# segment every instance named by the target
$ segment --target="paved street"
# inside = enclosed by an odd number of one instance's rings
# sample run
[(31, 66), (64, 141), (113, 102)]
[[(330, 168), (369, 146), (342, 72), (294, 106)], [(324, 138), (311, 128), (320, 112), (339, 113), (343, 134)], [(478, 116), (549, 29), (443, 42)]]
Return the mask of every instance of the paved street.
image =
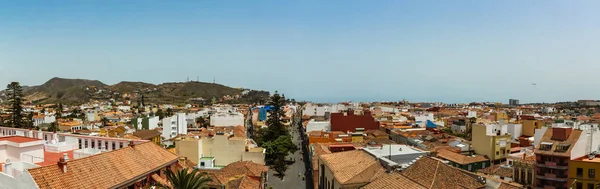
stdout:
[[(299, 173), (305, 176), (305, 165), (303, 161), (301, 161), (301, 154), (300, 156), (301, 148), (297, 152), (292, 155), (290, 155), (286, 158), (295, 158), (296, 162), (288, 167), (286, 174), (283, 181), (278, 177), (273, 174), (277, 173), (273, 170), (269, 170), (269, 177), (268, 186), (273, 186), (274, 189), (306, 189), (306, 181), (307, 180), (303, 181), (301, 176), (298, 176)], [(301, 139), (297, 129), (293, 128), (295, 129), (290, 129), (292, 133), (293, 138), (293, 142), (300, 147), (301, 143)]]

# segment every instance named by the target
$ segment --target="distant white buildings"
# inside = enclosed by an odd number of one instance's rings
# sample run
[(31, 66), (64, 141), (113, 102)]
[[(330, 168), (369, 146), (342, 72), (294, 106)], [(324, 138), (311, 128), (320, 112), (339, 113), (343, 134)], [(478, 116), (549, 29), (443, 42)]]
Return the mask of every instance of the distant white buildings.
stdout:
[(414, 115), (415, 119), (415, 123), (421, 127), (425, 127), (427, 122), (427, 120), (434, 121), (434, 117), (433, 113), (420, 113), (422, 114), (418, 114)]
[(244, 126), (244, 116), (242, 113), (236, 112), (230, 112), (226, 113), (219, 113), (215, 114), (210, 117), (210, 126), (228, 127), (239, 126), (239, 125)]
[(187, 134), (187, 124), (186, 117), (185, 113), (178, 113), (171, 117), (163, 118), (162, 123), (163, 127), (162, 134), (161, 136), (166, 139), (170, 139), (175, 137), (180, 134), (184, 134), (183, 135)]
[(311, 119), (306, 126), (306, 132), (315, 131), (324, 131), (329, 132), (331, 129), (331, 123), (328, 121), (316, 121), (313, 119)]
[(39, 126), (43, 124), (48, 124), (52, 123), (56, 121), (56, 119), (54, 115), (39, 115), (37, 116), (33, 116), (34, 127), (35, 126)]

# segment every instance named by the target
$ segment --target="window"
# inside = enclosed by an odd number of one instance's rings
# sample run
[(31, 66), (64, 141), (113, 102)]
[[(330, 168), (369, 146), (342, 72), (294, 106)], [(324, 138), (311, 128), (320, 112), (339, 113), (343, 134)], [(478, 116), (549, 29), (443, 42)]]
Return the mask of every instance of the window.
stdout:
[(204, 167), (205, 166), (205, 162), (201, 162), (200, 165), (202, 167)]
[(472, 171), (472, 165), (468, 165), (468, 171)]
[(112, 150), (115, 150), (116, 149), (116, 145), (114, 141), (112, 144)]
[(80, 139), (78, 139), (79, 149), (82, 149), (82, 140)]
[(119, 142), (119, 148), (123, 148), (123, 142)]
[(91, 144), (91, 148), (95, 148), (95, 141), (92, 141)]
[(595, 169), (589, 169), (588, 172), (588, 177), (592, 179), (595, 178)]
[(558, 144), (555, 150), (555, 152), (565, 152), (569, 149), (570, 145), (571, 144)]
[(499, 155), (499, 151), (496, 151), (496, 155)]
[(594, 186), (594, 184), (592, 183), (588, 183), (588, 187), (586, 188), (591, 189), (595, 189)]
[(543, 150), (547, 151), (551, 149), (553, 144), (553, 143), (546, 142), (542, 142), (540, 145), (539, 150)]
[(486, 166), (486, 162), (483, 162), (482, 164), (482, 168), (485, 168)]
[(583, 176), (583, 168), (578, 168), (577, 167), (576, 172), (578, 178), (582, 178)]
[(88, 148), (88, 140), (85, 140), (84, 143), (84, 147), (87, 148)]
[(583, 189), (583, 184), (579, 182), (577, 182), (576, 185), (576, 189)]

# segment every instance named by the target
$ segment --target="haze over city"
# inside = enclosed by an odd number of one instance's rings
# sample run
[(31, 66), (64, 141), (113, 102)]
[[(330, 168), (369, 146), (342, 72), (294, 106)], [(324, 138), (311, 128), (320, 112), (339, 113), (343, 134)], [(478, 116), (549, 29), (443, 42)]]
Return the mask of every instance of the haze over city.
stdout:
[(1, 1), (0, 6), (0, 83), (4, 85), (16, 80), (25, 85), (39, 85), (53, 77), (93, 79), (112, 84), (122, 81), (138, 81), (157, 83), (191, 80), (212, 81), (229, 86), (282, 92), (295, 99), (333, 102), (350, 100), (357, 101), (397, 100), (458, 102), (487, 101), (507, 102), (509, 98), (520, 99), (522, 103), (539, 102), (574, 101), (580, 99), (596, 99), (600, 95), (599, 82), (596, 78), (600, 67), (600, 14), (598, 1), (314, 1), (247, 1), (225, 2), (189, 1), (185, 2), (149, 1)]

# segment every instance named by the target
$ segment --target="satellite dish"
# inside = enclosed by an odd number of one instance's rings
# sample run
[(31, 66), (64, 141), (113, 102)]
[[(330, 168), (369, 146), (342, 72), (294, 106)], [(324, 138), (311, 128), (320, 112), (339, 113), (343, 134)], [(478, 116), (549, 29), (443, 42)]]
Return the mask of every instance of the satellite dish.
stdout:
[(10, 162), (10, 159), (6, 159), (5, 163), (8, 164), (10, 164), (11, 160)]

